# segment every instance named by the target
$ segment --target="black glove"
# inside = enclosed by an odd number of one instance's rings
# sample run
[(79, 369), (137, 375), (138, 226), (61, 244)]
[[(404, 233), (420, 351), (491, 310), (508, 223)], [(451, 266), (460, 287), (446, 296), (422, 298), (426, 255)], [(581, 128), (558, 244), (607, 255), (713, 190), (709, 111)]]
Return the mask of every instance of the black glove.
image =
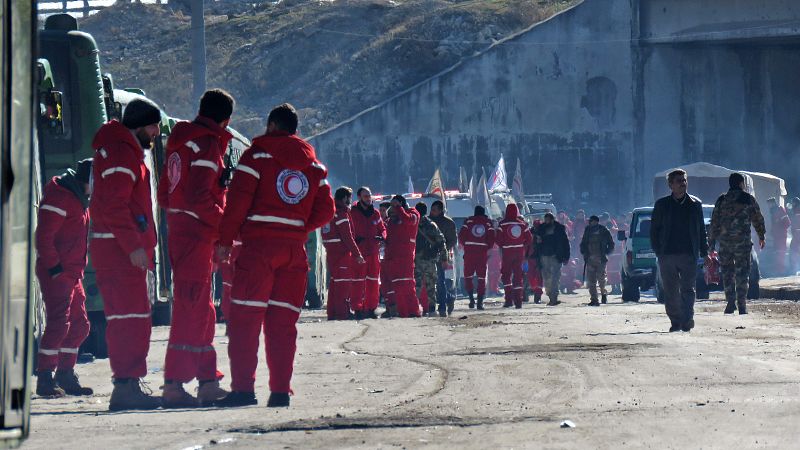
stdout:
[(54, 278), (61, 274), (64, 271), (62, 266), (60, 263), (55, 266), (51, 268), (48, 269), (48, 272), (52, 279), (53, 278)]
[(220, 175), (219, 181), (219, 185), (223, 188), (227, 188), (232, 180), (234, 171), (233, 167), (225, 166), (222, 171)]

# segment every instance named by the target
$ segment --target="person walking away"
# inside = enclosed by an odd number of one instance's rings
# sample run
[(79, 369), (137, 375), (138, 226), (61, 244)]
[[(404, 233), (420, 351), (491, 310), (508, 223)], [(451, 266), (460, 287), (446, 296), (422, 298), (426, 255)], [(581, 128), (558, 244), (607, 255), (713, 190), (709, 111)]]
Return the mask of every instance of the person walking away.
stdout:
[(800, 269), (800, 198), (795, 197), (791, 199), (792, 213), (791, 222), (792, 220), (792, 229), (791, 242), (789, 252), (791, 274), (796, 274)]
[[(353, 237), (353, 231), (350, 219), (350, 208), (352, 197), (352, 190), (348, 187), (340, 187), (335, 191), (334, 198), (336, 211), (332, 220), (322, 228), (322, 240), (326, 250), (327, 265), (330, 276), (327, 305), (327, 320), (349, 320), (351, 313), (350, 304), (355, 293), (353, 279), (359, 267), (364, 265), (365, 261)], [(360, 308), (354, 308), (355, 318), (359, 320), (362, 318), (362, 312)]]
[(41, 291), (46, 313), (45, 329), (40, 342), (37, 359), (37, 379), (36, 394), (42, 397), (58, 398), (66, 395), (93, 395), (93, 389), (81, 385), (74, 371), (80, 345), (89, 334), (90, 326), (85, 307), (85, 296), (82, 281), (86, 264), (89, 226), (89, 213), (90, 177), (92, 169), (92, 158), (79, 161), (75, 170), (67, 169), (66, 173), (51, 179), (45, 186), (40, 204), (35, 234), (36, 252), (36, 273)]
[(600, 224), (600, 219), (596, 216), (591, 216), (589, 220), (589, 224), (584, 230), (580, 245), (580, 249), (584, 260), (586, 279), (591, 298), (589, 306), (599, 306), (598, 297), (598, 285), (603, 305), (607, 303), (606, 282), (606, 265), (608, 261), (608, 256), (614, 251), (614, 242), (610, 232), (605, 226)]
[(752, 245), (751, 236), (751, 225), (759, 236), (759, 245), (762, 250), (765, 245), (765, 222), (755, 198), (744, 190), (745, 178), (741, 173), (732, 173), (729, 178), (729, 190), (717, 199), (712, 215), (708, 236), (710, 248), (714, 248), (715, 244), (719, 242), (719, 256), (724, 290), (727, 303), (724, 314), (733, 314), (738, 308), (739, 314), (747, 314), (746, 301), (749, 284)]
[(502, 253), (502, 261), (501, 274), (505, 295), (504, 307), (514, 306), (518, 309), (522, 308), (523, 294), (523, 265), (528, 248), (533, 241), (526, 222), (519, 215), (517, 204), (512, 203), (507, 205), (505, 217), (500, 222), (496, 231), (496, 242)]
[(416, 240), (420, 215), (416, 209), (409, 208), (406, 199), (401, 195), (395, 195), (391, 201), (391, 205), (387, 212), (389, 217), (387, 225), (387, 237), (384, 263), (382, 269), (386, 271), (387, 288), (387, 309), (389, 317), (396, 316), (404, 318), (420, 316), (419, 303), (416, 295), (415, 284), (415, 256)]
[[(164, 408), (184, 408), (209, 405), (228, 394), (218, 385), (222, 374), (217, 369), (216, 352), (213, 345), (216, 321), (216, 311), (213, 303), (211, 278), (213, 270), (215, 246), (219, 238), (219, 225), (224, 209), (227, 177), (223, 176), (224, 156), (232, 136), (226, 129), (233, 113), (234, 99), (226, 92), (220, 89), (206, 91), (201, 99), (198, 115), (192, 122), (181, 121), (174, 126), (167, 143), (165, 162), (158, 188), (158, 202), (167, 214), (169, 256), (173, 281), (173, 310), (164, 371), (165, 381), (162, 398)], [(199, 383), (198, 398), (185, 391), (183, 385), (196, 377)]]
[(694, 311), (696, 274), (698, 258), (705, 259), (706, 265), (710, 264), (701, 200), (687, 193), (688, 183), (686, 171), (677, 168), (667, 175), (667, 182), (672, 194), (656, 200), (652, 214), (650, 236), (653, 249), (657, 257), (657, 263), (664, 294), (666, 312), (671, 322), (670, 332), (682, 331), (689, 332), (695, 325), (693, 317)]
[(458, 238), (459, 244), (463, 246), (464, 256), (464, 275), (465, 287), (469, 297), (469, 309), (476, 308), (474, 293), (474, 278), (477, 278), (477, 310), (484, 310), (483, 302), (486, 294), (486, 281), (489, 249), (494, 246), (495, 238), (495, 232), (492, 221), (487, 217), (484, 206), (475, 206), (474, 215), (467, 218), (459, 231)]
[(555, 306), (561, 303), (558, 299), (560, 285), (561, 267), (569, 263), (570, 257), (570, 246), (565, 227), (556, 221), (553, 214), (547, 213), (544, 217), (544, 222), (539, 226), (535, 237), (538, 255), (541, 262), (541, 267), (546, 293), (549, 299), (548, 306)]
[(386, 228), (380, 212), (373, 207), (371, 190), (367, 187), (360, 187), (357, 191), (357, 202), (353, 205), (350, 215), (356, 243), (358, 248), (366, 262), (355, 266), (354, 280), (353, 306), (363, 318), (377, 318), (376, 311), (379, 303), (380, 281), (380, 246), (386, 238)]
[(290, 404), (291, 383), (297, 336), (297, 325), (307, 288), (308, 260), (305, 247), (308, 234), (328, 223), (334, 216), (334, 203), (327, 177), (327, 168), (317, 160), (314, 148), (296, 134), (298, 122), (296, 110), (291, 104), (281, 104), (269, 113), (266, 134), (255, 138), (251, 146), (241, 156), (227, 194), (225, 209), (220, 226), (220, 242), (217, 252), (218, 261), (229, 260), (233, 241), (238, 238), (243, 244), (235, 264), (228, 332), (228, 350), (232, 380), (230, 394), (216, 402), (214, 406), (231, 407), (257, 404), (254, 387), (258, 359), (259, 337), (263, 328), (269, 379), (270, 396), (267, 407), (284, 407)]
[[(541, 262), (536, 250), (537, 245), (530, 245), (527, 256), (527, 272), (528, 284), (534, 295), (534, 304), (540, 304), (543, 293), (543, 286), (544, 286), (541, 268)], [(536, 232), (543, 222), (536, 218), (530, 231), (532, 242), (535, 242), (535, 238)]]
[(161, 117), (159, 108), (151, 101), (137, 98), (128, 103), (123, 113), (122, 122), (112, 120), (101, 127), (95, 135), (92, 146), (95, 150), (92, 172), (93, 188), (89, 206), (91, 225), (89, 247), (107, 322), (106, 337), (114, 387), (108, 408), (113, 411), (126, 410), (155, 409), (161, 406), (161, 399), (150, 395), (150, 390), (141, 380), (147, 373), (146, 359), (149, 351), (152, 324), (147, 282), (148, 271), (154, 269), (155, 247), (157, 243), (150, 187), (150, 172), (145, 163), (145, 149), (152, 149), (153, 141), (159, 134)]
[(786, 268), (787, 238), (792, 224), (791, 220), (786, 210), (783, 206), (779, 205), (775, 197), (770, 197), (767, 202), (769, 206), (771, 225), (770, 232), (773, 237), (772, 240), (773, 244), (771, 250), (771, 272), (773, 276), (786, 276)]
[(446, 215), (446, 211), (443, 201), (437, 200), (431, 204), (430, 213), (430, 218), (437, 226), (444, 236), (448, 255), (446, 261), (443, 259), (437, 262), (437, 298), (438, 308), (440, 312), (446, 309), (448, 315), (450, 315), (454, 309), (455, 293), (455, 285), (453, 263), (455, 260), (455, 249), (458, 243), (457, 228), (453, 219)]
[[(437, 265), (442, 259), (446, 259), (447, 255), (444, 236), (434, 222), (427, 215), (427, 204), (420, 202), (415, 205), (415, 209), (420, 215), (416, 240), (414, 271), (417, 295), (421, 297), (424, 288), (426, 296), (426, 302), (420, 301), (423, 316), (435, 314), (436, 310), (438, 285), (437, 270)], [(446, 310), (440, 303), (439, 312), (441, 317), (446, 317)]]

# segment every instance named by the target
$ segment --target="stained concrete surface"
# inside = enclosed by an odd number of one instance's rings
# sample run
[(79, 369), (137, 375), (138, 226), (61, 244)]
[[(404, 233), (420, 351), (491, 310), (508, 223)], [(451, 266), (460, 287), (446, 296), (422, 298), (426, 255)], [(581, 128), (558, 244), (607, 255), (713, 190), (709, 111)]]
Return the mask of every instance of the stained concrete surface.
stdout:
[[(647, 295), (640, 304), (622, 304), (616, 295), (606, 307), (588, 308), (585, 290), (563, 298), (559, 307), (526, 304), (522, 310), (502, 309), (497, 298), (482, 312), (468, 310), (461, 300), (452, 318), (373, 320), (358, 322), (326, 322), (321, 311), (304, 312), (299, 327), (299, 348), (293, 385), (295, 392), (290, 409), (266, 409), (266, 371), (262, 355), (257, 384), (260, 405), (246, 408), (107, 413), (111, 385), (108, 361), (102, 360), (76, 368), (83, 382), (98, 389), (93, 398), (33, 399), (32, 435), (23, 448), (304, 448), (733, 448), (792, 448), (800, 439), (800, 378), (800, 307), (797, 303), (762, 300), (752, 304), (749, 316), (723, 316), (719, 292), (697, 306), (697, 328), (690, 333), (666, 333), (669, 323), (660, 305)], [(154, 329), (147, 379), (155, 389), (160, 385), (168, 328)], [(227, 373), (225, 326), (219, 325), (216, 337), (220, 366)], [(575, 429), (561, 429), (560, 424), (566, 418), (576, 423)]]

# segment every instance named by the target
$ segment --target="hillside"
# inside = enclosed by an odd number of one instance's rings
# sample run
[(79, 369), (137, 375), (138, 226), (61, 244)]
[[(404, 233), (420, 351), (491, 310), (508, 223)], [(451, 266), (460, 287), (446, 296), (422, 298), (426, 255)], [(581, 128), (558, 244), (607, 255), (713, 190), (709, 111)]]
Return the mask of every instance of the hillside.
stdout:
[[(239, 103), (232, 125), (250, 136), (263, 132), (269, 107), (285, 101), (293, 103), (301, 112), (302, 134), (307, 136), (339, 122), (435, 74), (500, 39), (546, 18), (578, 2), (574, 0), (467, 0), (363, 0), (309, 1), (296, 0), (248, 5), (207, 2), (206, 31), (209, 87), (222, 87), (233, 93)], [(190, 20), (188, 12), (166, 6), (119, 2), (80, 22), (81, 29), (94, 35), (100, 49), (102, 70), (113, 74), (117, 86), (142, 88), (174, 117), (193, 117), (197, 102), (191, 99)]]

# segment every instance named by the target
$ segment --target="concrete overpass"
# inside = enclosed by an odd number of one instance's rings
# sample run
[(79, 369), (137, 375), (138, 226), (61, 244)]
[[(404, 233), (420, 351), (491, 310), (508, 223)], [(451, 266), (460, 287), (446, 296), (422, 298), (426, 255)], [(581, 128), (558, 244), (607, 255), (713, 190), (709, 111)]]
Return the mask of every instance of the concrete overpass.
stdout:
[(502, 152), (512, 173), (517, 156), (521, 159), (527, 192), (553, 192), (560, 207), (620, 211), (652, 201), (649, 187), (654, 173), (678, 165), (702, 160), (735, 168), (773, 173), (786, 179), (790, 192), (800, 189), (800, 176), (794, 168), (800, 163), (800, 83), (795, 82), (800, 67), (800, 4), (786, 0), (587, 0), (569, 10), (493, 45), (489, 49), (313, 138), (323, 158), (344, 184), (369, 184), (382, 191), (403, 190), (409, 174), (417, 186), (427, 182), (435, 167), (441, 166), (447, 179), (456, 180), (461, 165), (469, 172), (492, 166)]

